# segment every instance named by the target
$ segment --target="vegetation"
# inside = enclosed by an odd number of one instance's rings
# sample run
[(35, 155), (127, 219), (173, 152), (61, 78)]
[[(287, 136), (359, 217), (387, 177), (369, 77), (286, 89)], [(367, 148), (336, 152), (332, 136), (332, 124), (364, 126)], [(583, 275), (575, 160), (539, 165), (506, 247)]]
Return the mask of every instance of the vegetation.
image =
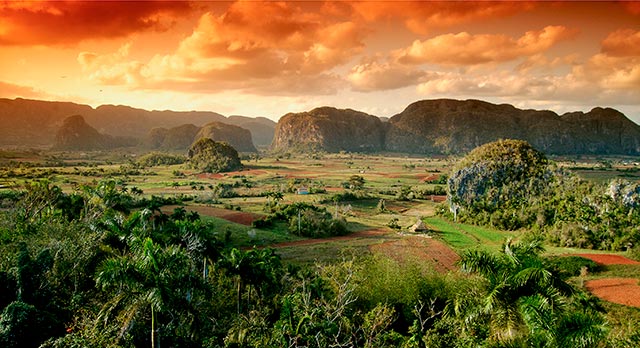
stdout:
[(173, 155), (164, 153), (156, 152), (151, 152), (139, 158), (137, 162), (140, 165), (144, 167), (152, 167), (164, 165), (170, 165), (181, 164), (185, 162), (185, 156)]
[[(67, 158), (46, 158), (59, 164), (45, 168), (55, 173), (35, 182), (23, 177), (43, 164), (35, 162), (10, 166), (15, 172), (0, 193), (0, 347), (158, 347), (419, 347), (634, 347), (638, 344), (640, 313), (632, 308), (603, 303), (584, 292), (583, 281), (606, 276), (638, 277), (638, 267), (604, 267), (579, 257), (546, 256), (541, 239), (528, 239), (532, 235), (554, 240), (552, 225), (532, 223), (513, 231), (453, 221), (433, 215), (437, 206), (429, 192), (439, 186), (420, 181), (446, 169), (448, 159), (412, 159), (409, 171), (406, 159), (345, 153), (321, 158), (287, 159), (261, 158), (252, 162), (241, 175), (223, 173), (204, 177), (187, 164), (160, 164), (142, 171), (133, 155), (119, 158), (90, 157), (74, 162)], [(548, 190), (558, 190), (548, 203), (573, 201), (557, 207), (555, 217), (569, 219), (585, 198), (604, 196), (609, 207), (615, 207), (620, 226), (635, 220), (636, 185), (622, 181), (600, 186), (554, 169)], [(447, 273), (436, 272), (436, 265), (413, 252), (435, 252), (406, 242), (419, 239), (425, 243), (443, 240), (461, 255), (460, 263)], [(528, 216), (541, 207), (542, 198), (527, 196), (532, 205), (506, 206), (505, 212)], [(401, 233), (421, 215), (432, 238)], [(457, 220), (480, 223), (464, 209)], [(309, 189), (309, 194), (296, 194), (301, 186)], [(550, 253), (563, 254), (567, 250), (552, 248)], [(113, 174), (108, 180), (98, 179), (106, 172)], [(573, 190), (557, 189), (569, 184)]]
[(583, 180), (569, 172), (555, 169), (543, 155), (522, 141), (506, 140), (484, 145), (474, 150), (457, 164), (448, 181), (448, 197), (450, 204), (450, 212), (440, 211), (442, 215), (450, 215), (455, 220), (509, 230), (526, 229), (559, 246), (625, 251), (640, 247), (640, 231), (635, 228), (640, 222), (640, 215), (636, 209), (640, 200), (640, 187), (623, 179), (616, 179), (607, 184), (599, 184)]
[(201, 138), (192, 145), (188, 152), (189, 163), (192, 168), (211, 173), (232, 171), (240, 169), (242, 165), (237, 151), (227, 143), (217, 142), (209, 138)]

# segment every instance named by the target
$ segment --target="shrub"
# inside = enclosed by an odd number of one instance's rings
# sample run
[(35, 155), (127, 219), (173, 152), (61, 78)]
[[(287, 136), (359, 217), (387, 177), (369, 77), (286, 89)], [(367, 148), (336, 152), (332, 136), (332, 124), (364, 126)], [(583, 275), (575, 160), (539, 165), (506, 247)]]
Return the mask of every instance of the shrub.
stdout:
[(551, 266), (559, 271), (563, 275), (567, 277), (579, 276), (583, 267), (586, 267), (589, 272), (592, 273), (599, 272), (602, 267), (595, 262), (589, 259), (583, 257), (577, 256), (559, 256), (557, 257), (551, 257), (547, 259)]
[(137, 160), (137, 164), (146, 167), (150, 167), (162, 165), (171, 165), (180, 164), (184, 163), (186, 159), (184, 156), (167, 154), (165, 153), (152, 152), (145, 155), (141, 157)]

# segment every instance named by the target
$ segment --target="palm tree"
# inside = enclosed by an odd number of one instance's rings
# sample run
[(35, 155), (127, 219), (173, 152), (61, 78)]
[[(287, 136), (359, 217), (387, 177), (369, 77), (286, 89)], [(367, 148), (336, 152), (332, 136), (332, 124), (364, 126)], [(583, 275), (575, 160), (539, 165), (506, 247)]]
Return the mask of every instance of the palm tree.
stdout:
[(142, 314), (151, 312), (151, 342), (152, 348), (156, 348), (158, 314), (165, 312), (172, 314), (183, 310), (185, 303), (189, 301), (193, 290), (198, 288), (198, 278), (190, 271), (195, 268), (191, 260), (183, 249), (174, 245), (163, 247), (155, 243), (149, 237), (142, 240), (136, 240), (131, 243), (131, 252), (123, 255), (106, 260), (103, 264), (96, 280), (97, 285), (112, 299), (105, 304), (100, 315), (107, 321), (113, 312), (119, 313), (122, 320), (121, 338), (134, 320)]
[(547, 342), (557, 342), (558, 321), (568, 313), (569, 296), (574, 293), (573, 288), (561, 279), (557, 273), (548, 266), (540, 256), (543, 249), (539, 240), (526, 243), (515, 243), (510, 239), (505, 242), (500, 253), (496, 254), (481, 250), (466, 250), (461, 257), (460, 263), (464, 271), (478, 275), (486, 280), (486, 296), (466, 314), (468, 320), (487, 318), (490, 330), (490, 338), (497, 343), (521, 342), (535, 336)]
[(280, 258), (270, 249), (253, 249), (248, 251), (244, 251), (234, 248), (225, 254), (219, 265), (235, 277), (237, 296), (237, 314), (240, 315), (242, 308), (241, 304), (243, 290), (247, 289), (247, 302), (250, 303), (252, 290), (256, 291), (259, 297), (263, 296), (265, 291), (275, 291), (279, 280), (278, 276), (281, 269)]

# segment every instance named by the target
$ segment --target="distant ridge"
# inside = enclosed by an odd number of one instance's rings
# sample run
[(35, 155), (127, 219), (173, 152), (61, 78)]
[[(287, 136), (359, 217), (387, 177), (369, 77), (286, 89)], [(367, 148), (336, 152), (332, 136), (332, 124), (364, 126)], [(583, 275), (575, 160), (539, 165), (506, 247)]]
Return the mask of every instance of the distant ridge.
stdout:
[[(585, 154), (600, 155), (640, 155), (640, 127), (616, 109), (597, 107), (588, 112), (572, 112), (561, 115), (545, 110), (522, 110), (508, 104), (494, 104), (479, 100), (438, 99), (417, 101), (398, 114), (388, 119), (376, 117), (356, 110), (319, 107), (307, 112), (285, 114), (277, 123), (263, 117), (225, 116), (212, 112), (196, 112), (150, 111), (123, 106), (104, 105), (96, 108), (76, 103), (0, 98), (0, 147), (43, 147), (68, 148), (73, 141), (71, 129), (83, 134), (82, 148), (110, 148), (114, 146), (139, 146), (152, 149), (185, 150), (209, 124), (208, 136), (235, 144), (243, 152), (255, 151), (255, 145), (280, 151), (377, 152), (381, 151), (423, 154), (460, 154), (486, 143), (506, 138), (526, 140), (536, 148), (548, 154), (571, 155)], [(97, 137), (99, 145), (91, 145), (90, 134)]]
[[(149, 111), (126, 106), (104, 105), (95, 108), (85, 105), (67, 102), (57, 102), (23, 99), (19, 98), (13, 99), (0, 98), (0, 146), (30, 146), (49, 147), (53, 145), (56, 133), (62, 125), (65, 118), (75, 115), (81, 115), (87, 124), (96, 129), (99, 133), (116, 137), (129, 137), (138, 139), (141, 144), (149, 132), (154, 128), (173, 128), (188, 124), (200, 127), (211, 122), (217, 122), (240, 126), (247, 123), (256, 146), (270, 146), (276, 123), (266, 118), (233, 117), (229, 118), (214, 112), (204, 112), (194, 111), (186, 112), (164, 111)], [(250, 124), (254, 121), (257, 126)]]
[(100, 133), (94, 128), (88, 125), (82, 116), (78, 115), (74, 115), (64, 119), (63, 124), (56, 133), (55, 137), (55, 141), (52, 148), (56, 150), (71, 150), (75, 151), (80, 150), (86, 151), (95, 150), (104, 150), (122, 147), (132, 146), (136, 144), (135, 139), (122, 137), (114, 137)]
[[(465, 153), (480, 145), (497, 140), (510, 138), (525, 140), (541, 151), (552, 154), (640, 155), (640, 127), (617, 110), (609, 108), (595, 108), (588, 113), (576, 112), (559, 115), (551, 111), (523, 110), (508, 104), (499, 105), (477, 100), (436, 99), (418, 101), (409, 105), (405, 110), (384, 122), (373, 116), (351, 110), (342, 110), (331, 108), (318, 108), (308, 112), (287, 114), (281, 118), (277, 125), (272, 149), (279, 151), (291, 151), (310, 149), (332, 152), (341, 151), (382, 151), (423, 154), (456, 154)], [(368, 129), (362, 133), (353, 128)], [(382, 141), (377, 139), (381, 131), (383, 135)], [(345, 139), (345, 136), (360, 140)]]

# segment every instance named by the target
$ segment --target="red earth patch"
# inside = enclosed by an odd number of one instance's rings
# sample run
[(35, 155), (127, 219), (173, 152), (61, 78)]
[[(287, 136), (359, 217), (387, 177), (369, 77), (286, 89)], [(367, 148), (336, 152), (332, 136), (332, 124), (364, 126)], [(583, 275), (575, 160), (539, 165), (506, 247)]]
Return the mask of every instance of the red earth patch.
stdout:
[(388, 229), (372, 229), (368, 230), (361, 231), (357, 232), (354, 232), (344, 236), (339, 236), (327, 238), (308, 239), (296, 241), (273, 244), (268, 246), (270, 248), (279, 248), (297, 246), (310, 245), (330, 242), (334, 241), (349, 240), (359, 238), (376, 238), (389, 233)]
[[(263, 215), (219, 208), (206, 206), (193, 205), (183, 207), (188, 211), (194, 211), (201, 215), (221, 218), (232, 222), (248, 226), (251, 226), (253, 221), (262, 217)], [(179, 206), (175, 205), (163, 206), (162, 211), (166, 213), (169, 213)]]
[(608, 254), (596, 254), (582, 253), (580, 254), (572, 254), (570, 255), (578, 256), (590, 259), (597, 263), (604, 265), (629, 265), (640, 264), (640, 262), (636, 261), (630, 259), (620, 255)]
[(628, 306), (640, 307), (640, 287), (638, 284), (638, 279), (632, 278), (606, 278), (602, 279), (590, 280), (585, 283), (585, 287), (596, 296), (604, 300), (611, 302)]
[(408, 236), (396, 241), (391, 241), (380, 244), (372, 245), (369, 248), (372, 253), (381, 253), (400, 262), (415, 260), (426, 261), (432, 264), (435, 270), (442, 273), (454, 270), (457, 268), (455, 264), (460, 258), (454, 251), (441, 241), (430, 238), (415, 236)]

